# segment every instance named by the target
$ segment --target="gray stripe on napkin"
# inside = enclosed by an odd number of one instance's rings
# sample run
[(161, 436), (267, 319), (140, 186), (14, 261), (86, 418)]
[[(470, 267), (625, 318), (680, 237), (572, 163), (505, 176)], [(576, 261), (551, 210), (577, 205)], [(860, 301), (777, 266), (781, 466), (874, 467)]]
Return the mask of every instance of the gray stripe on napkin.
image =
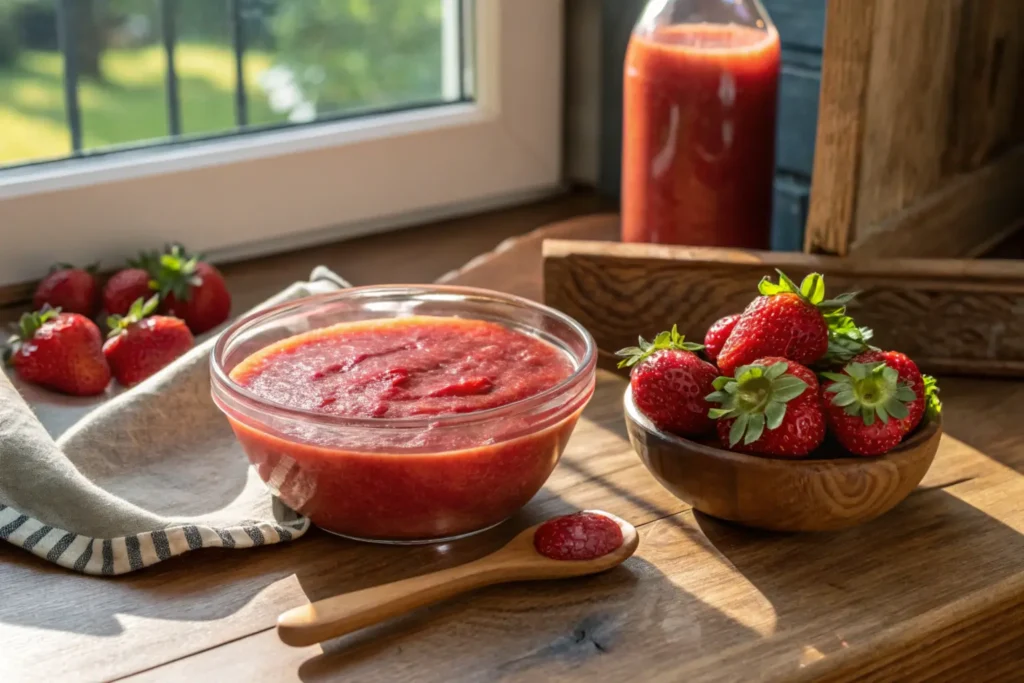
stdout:
[(291, 532), (281, 526), (274, 526), (275, 529), (279, 535), (281, 541), (286, 542), (292, 540), (292, 536)]
[(168, 560), (171, 556), (171, 552), (168, 538), (166, 532), (161, 530), (153, 532), (151, 535), (157, 555), (160, 560)]
[(203, 547), (203, 543), (201, 534), (199, 530), (196, 526), (186, 526), (182, 529), (190, 550), (195, 550)]
[(218, 535), (221, 539), (223, 543), (223, 547), (228, 548), (234, 548), (236, 544), (235, 540), (229, 532), (223, 530), (217, 529), (216, 531)]
[(73, 569), (80, 572), (83, 571), (90, 560), (92, 555), (92, 545), (91, 541), (87, 546), (85, 550), (75, 563)]
[(248, 526), (243, 528), (246, 534), (252, 539), (254, 546), (262, 546), (265, 542), (265, 537), (259, 529), (255, 527)]
[(25, 540), (23, 547), (26, 550), (32, 550), (53, 528), (52, 526), (44, 525)]
[(125, 538), (126, 548), (127, 553), (131, 570), (135, 570), (140, 569), (144, 566), (141, 554), (141, 544), (138, 536), (130, 536)]
[(20, 515), (20, 516), (5, 526), (0, 528), (0, 538), (4, 539), (8, 538), (11, 534), (23, 525), (29, 518), (25, 515)]
[(52, 548), (47, 555), (46, 559), (51, 562), (56, 562), (74, 541), (78, 535), (70, 532), (64, 535)]
[(110, 575), (114, 573), (114, 562), (113, 555), (112, 540), (107, 539), (102, 542), (102, 552), (103, 564), (100, 572), (105, 575)]

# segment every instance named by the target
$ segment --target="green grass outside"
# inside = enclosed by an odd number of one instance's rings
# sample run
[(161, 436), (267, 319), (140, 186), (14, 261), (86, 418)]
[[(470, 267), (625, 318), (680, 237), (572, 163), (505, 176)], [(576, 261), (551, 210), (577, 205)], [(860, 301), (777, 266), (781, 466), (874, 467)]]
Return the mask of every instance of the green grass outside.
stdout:
[[(153, 46), (137, 49), (113, 49), (104, 52), (102, 64), (103, 83), (83, 78), (79, 83), (79, 98), (83, 135), (83, 148), (87, 150), (166, 137), (168, 133), (166, 89), (166, 61), (162, 46)], [(31, 52), (22, 53), (16, 67), (0, 69), (0, 166), (63, 157), (71, 154), (70, 137), (65, 116), (62, 57), (58, 52)], [(186, 135), (211, 134), (235, 129), (235, 64), (232, 49), (215, 45), (186, 43), (178, 46), (175, 59), (180, 89), (182, 132)], [(286, 118), (271, 111), (257, 83), (258, 76), (273, 63), (269, 54), (249, 50), (244, 67), (249, 106), (249, 122), (255, 124), (279, 122)]]

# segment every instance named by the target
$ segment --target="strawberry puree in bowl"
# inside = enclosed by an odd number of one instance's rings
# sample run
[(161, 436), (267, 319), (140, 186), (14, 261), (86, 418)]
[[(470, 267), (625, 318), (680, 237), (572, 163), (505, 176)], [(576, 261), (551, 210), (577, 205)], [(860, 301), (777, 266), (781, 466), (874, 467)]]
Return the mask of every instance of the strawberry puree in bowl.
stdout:
[(578, 323), (556, 311), (516, 297), (468, 288), (391, 286), (353, 289), (282, 304), (241, 321), (221, 335), (211, 362), (213, 396), (261, 478), (287, 504), (327, 531), (361, 540), (394, 543), (438, 542), (482, 531), (511, 516), (537, 493), (556, 465), (581, 412), (593, 392), (596, 354), (592, 338)]

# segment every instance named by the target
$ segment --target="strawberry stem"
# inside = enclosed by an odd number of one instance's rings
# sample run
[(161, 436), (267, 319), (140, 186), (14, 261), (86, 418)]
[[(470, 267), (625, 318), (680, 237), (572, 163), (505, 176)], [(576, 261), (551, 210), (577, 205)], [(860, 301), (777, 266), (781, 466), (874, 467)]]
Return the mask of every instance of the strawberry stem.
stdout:
[(680, 334), (675, 324), (671, 331), (664, 331), (658, 334), (651, 343), (640, 336), (638, 342), (638, 346), (623, 348), (616, 352), (616, 356), (623, 358), (618, 364), (618, 368), (633, 367), (658, 351), (667, 350), (680, 350), (694, 352), (704, 349), (703, 345), (693, 343), (685, 341), (685, 336)]
[(842, 407), (847, 414), (853, 416), (860, 415), (865, 425), (873, 425), (876, 418), (886, 423), (889, 418), (903, 419), (909, 415), (908, 405), (916, 400), (916, 395), (909, 385), (900, 382), (898, 372), (882, 361), (871, 363), (850, 363), (844, 368), (843, 373), (822, 372), (822, 376), (833, 381), (825, 391), (834, 395), (830, 401), (835, 405)]
[(786, 413), (786, 404), (803, 393), (808, 387), (807, 383), (788, 372), (788, 363), (779, 361), (769, 366), (754, 364), (737, 368), (734, 377), (718, 377), (713, 384), (716, 391), (704, 398), (709, 402), (722, 404), (720, 408), (712, 408), (709, 412), (709, 417), (714, 420), (736, 418), (729, 432), (730, 448), (742, 441), (745, 446), (759, 440), (765, 429), (776, 430), (782, 423)]

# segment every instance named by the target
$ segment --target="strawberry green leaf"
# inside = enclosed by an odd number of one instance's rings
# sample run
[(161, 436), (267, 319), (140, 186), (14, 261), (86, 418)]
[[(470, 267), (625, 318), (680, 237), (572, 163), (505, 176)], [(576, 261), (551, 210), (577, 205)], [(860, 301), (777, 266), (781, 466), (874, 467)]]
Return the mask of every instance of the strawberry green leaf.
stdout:
[(781, 424), (785, 416), (786, 408), (786, 404), (776, 401), (770, 401), (765, 408), (765, 415), (768, 429), (771, 430), (777, 429)]
[(808, 387), (807, 383), (797, 377), (790, 375), (786, 375), (772, 382), (771, 389), (771, 396), (773, 400), (785, 403), (803, 394)]
[(716, 391), (704, 397), (707, 402), (724, 403), (730, 399), (731, 395), (724, 391)]
[(616, 356), (623, 358), (618, 364), (619, 368), (633, 367), (657, 352), (667, 350), (678, 350), (694, 352), (704, 349), (703, 345), (687, 342), (684, 335), (680, 334), (676, 325), (669, 331), (664, 331), (656, 335), (653, 342), (649, 342), (642, 337), (638, 337), (638, 347), (627, 347), (616, 352)]
[(832, 404), (842, 407), (848, 406), (856, 403), (857, 399), (855, 394), (851, 391), (840, 391), (832, 400)]
[(110, 330), (107, 338), (113, 338), (121, 334), (132, 325), (137, 323), (156, 312), (160, 300), (159, 295), (155, 295), (146, 300), (140, 298), (133, 302), (126, 316), (114, 315), (107, 318), (107, 325)]
[(765, 415), (761, 413), (749, 415), (745, 435), (743, 441), (744, 445), (749, 445), (759, 439), (764, 431), (765, 423)]
[(800, 291), (812, 304), (818, 304), (824, 300), (825, 292), (824, 277), (820, 274), (816, 273), (812, 273), (803, 280), (800, 286)]
[(868, 363), (851, 363), (846, 366), (843, 373), (823, 373), (824, 377), (834, 382), (825, 391), (835, 393), (831, 401), (832, 404), (843, 408), (846, 414), (861, 417), (865, 425), (873, 425), (876, 419), (887, 422), (889, 418), (902, 419), (909, 415), (909, 404), (915, 400), (914, 392), (905, 384), (900, 384), (898, 372), (883, 361)]
[(758, 283), (758, 290), (761, 295), (768, 296), (784, 293), (788, 291), (783, 286), (773, 282), (770, 277), (766, 276)]
[(745, 413), (738, 416), (730, 429), (729, 436), (730, 447), (733, 447), (742, 440), (751, 416)]
[(936, 378), (929, 375), (923, 375), (924, 390), (926, 405), (926, 413), (930, 420), (936, 420), (940, 417), (942, 409), (942, 403), (938, 396), (940, 390), (939, 389)]
[(896, 399), (901, 402), (911, 402), (917, 399), (915, 392), (909, 385), (901, 384), (897, 390)]
[(815, 302), (818, 307), (822, 309), (840, 309), (844, 308), (854, 301), (861, 292), (850, 292), (841, 294), (831, 299)]
[(906, 404), (897, 398), (893, 397), (886, 401), (883, 405), (888, 414), (897, 419), (905, 419), (909, 414), (909, 409)]
[(802, 294), (801, 288), (796, 285), (783, 271), (776, 269), (776, 271), (779, 276), (780, 286), (784, 288), (784, 291), (798, 294)]
[(774, 380), (787, 372), (788, 368), (788, 364), (784, 362), (777, 362), (770, 366), (765, 374), (766, 379)]
[(721, 390), (725, 389), (726, 385), (733, 381), (732, 378), (725, 376), (718, 376), (713, 382), (713, 387), (717, 390)]
[(713, 408), (709, 410), (708, 415), (710, 419), (717, 420), (732, 414), (733, 412), (732, 410), (720, 408)]

